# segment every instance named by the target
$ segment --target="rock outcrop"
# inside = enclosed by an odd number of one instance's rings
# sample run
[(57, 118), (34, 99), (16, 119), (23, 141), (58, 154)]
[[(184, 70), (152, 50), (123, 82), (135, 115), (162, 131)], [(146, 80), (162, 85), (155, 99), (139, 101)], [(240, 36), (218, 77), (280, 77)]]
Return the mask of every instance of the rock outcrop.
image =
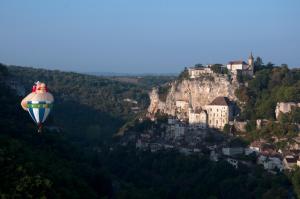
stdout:
[[(216, 97), (221, 96), (227, 97), (231, 100), (236, 101), (237, 99), (234, 92), (238, 86), (238, 82), (232, 82), (228, 80), (227, 76), (223, 75), (211, 74), (213, 75), (206, 75), (199, 78), (193, 79), (176, 80), (170, 84), (170, 88), (166, 94), (165, 101), (161, 101), (158, 90), (159, 89), (155, 88), (149, 93), (150, 101), (150, 105), (148, 108), (148, 116), (153, 117), (159, 111), (166, 114), (183, 118), (187, 117), (188, 109), (190, 103), (195, 110), (202, 107), (208, 104), (213, 101)], [(186, 102), (187, 106), (178, 108), (176, 105), (177, 101)]]

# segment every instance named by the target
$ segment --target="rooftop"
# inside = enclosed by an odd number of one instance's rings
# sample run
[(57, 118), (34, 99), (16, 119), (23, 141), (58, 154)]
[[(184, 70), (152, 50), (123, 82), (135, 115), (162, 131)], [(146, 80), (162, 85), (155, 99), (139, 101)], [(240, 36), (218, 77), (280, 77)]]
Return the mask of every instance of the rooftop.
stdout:
[(202, 112), (207, 113), (206, 110), (204, 110), (200, 108), (196, 108), (193, 112), (197, 114), (200, 114)]
[(195, 66), (197, 67), (191, 67), (188, 69), (193, 70), (210, 70), (210, 68), (206, 66), (199, 67)]
[(292, 156), (286, 156), (285, 158), (287, 163), (296, 163), (298, 159), (298, 157)]
[(230, 100), (226, 97), (218, 97), (214, 99), (209, 105), (213, 105), (224, 106), (229, 106), (230, 104)]
[(247, 65), (247, 63), (241, 60), (237, 60), (239, 61), (230, 61), (228, 64), (232, 65), (239, 64)]
[(262, 147), (263, 143), (264, 142), (259, 141), (255, 141), (251, 143), (250, 146), (251, 147), (260, 147), (258, 148)]

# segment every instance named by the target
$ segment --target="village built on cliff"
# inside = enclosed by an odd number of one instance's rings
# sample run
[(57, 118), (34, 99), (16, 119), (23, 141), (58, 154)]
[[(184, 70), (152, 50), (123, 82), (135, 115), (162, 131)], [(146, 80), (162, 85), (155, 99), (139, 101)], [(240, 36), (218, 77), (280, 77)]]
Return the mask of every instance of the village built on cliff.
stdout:
[[(189, 103), (182, 101), (176, 101), (176, 106), (182, 108), (182, 109), (189, 104), (188, 119), (190, 125), (196, 126), (203, 129), (208, 128), (214, 128), (223, 129), (225, 125), (229, 123), (233, 118), (233, 108), (230, 101), (227, 97), (223, 96), (216, 97), (211, 103), (199, 108), (200, 107), (194, 108), (192, 106), (191, 97), (190, 95)], [(254, 58), (251, 52), (247, 63), (241, 60), (237, 61), (230, 61), (226, 67), (235, 80), (238, 74), (244, 75), (253, 76), (254, 62)], [(206, 67), (192, 67), (188, 69), (189, 77), (192, 79), (194, 79), (204, 75), (209, 75), (214, 73), (212, 69), (210, 64)]]
[(234, 91), (239, 85), (237, 80), (238, 75), (244, 75), (253, 77), (254, 63), (254, 58), (252, 52), (248, 58), (248, 63), (241, 60), (239, 61), (231, 61), (226, 65), (217, 65), (220, 73), (214, 70), (216, 65), (198, 66), (188, 68), (188, 78), (181, 81), (170, 83), (170, 90), (165, 95), (165, 101), (159, 100), (158, 90), (154, 89), (150, 94), (151, 103), (148, 109), (149, 113), (153, 119), (155, 113), (159, 110), (161, 112), (173, 116), (182, 121), (186, 121), (192, 127), (204, 129), (209, 128), (216, 128), (222, 130), (226, 124), (229, 124), (233, 119), (235, 111), (235, 106), (233, 106), (236, 98)]
[[(231, 74), (234, 80), (235, 78), (236, 80), (237, 75), (247, 75), (252, 77), (254, 73), (254, 58), (252, 54), (252, 52), (248, 58), (248, 63), (242, 60), (229, 61), (226, 66), (226, 67)], [(192, 79), (200, 77), (203, 75), (212, 74), (214, 73), (212, 69), (211, 68), (212, 65), (208, 65), (204, 67), (191, 67), (188, 69), (189, 77)], [(225, 68), (225, 66), (222, 67)]]
[[(193, 109), (191, 101), (191, 97), (190, 97), (188, 117), (189, 124), (196, 126), (203, 129), (208, 127), (213, 128), (223, 129), (225, 125), (229, 123), (233, 118), (233, 108), (230, 101), (227, 97), (223, 96), (219, 96), (214, 99), (211, 103), (200, 108)], [(254, 73), (253, 74), (254, 64), (254, 58), (251, 52), (247, 63), (241, 60), (237, 61), (231, 61), (227, 64), (227, 68), (233, 76), (233, 79), (236, 79), (237, 75), (241, 74), (242, 75), (247, 75), (252, 77)], [(193, 79), (205, 75), (213, 74), (214, 73), (209, 64), (207, 67), (193, 67), (188, 69), (190, 79)], [(183, 106), (184, 102), (179, 105)]]

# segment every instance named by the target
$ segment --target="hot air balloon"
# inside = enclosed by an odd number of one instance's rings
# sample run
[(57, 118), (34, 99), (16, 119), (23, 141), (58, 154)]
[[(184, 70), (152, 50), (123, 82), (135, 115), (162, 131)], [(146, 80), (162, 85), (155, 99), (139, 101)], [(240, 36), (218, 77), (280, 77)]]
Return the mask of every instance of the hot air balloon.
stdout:
[(40, 81), (36, 82), (32, 89), (32, 92), (25, 97), (21, 102), (21, 105), (24, 110), (28, 111), (31, 117), (38, 127), (38, 132), (42, 132), (42, 124), (44, 123), (48, 116), (53, 106), (54, 99), (52, 95), (48, 90), (46, 84)]

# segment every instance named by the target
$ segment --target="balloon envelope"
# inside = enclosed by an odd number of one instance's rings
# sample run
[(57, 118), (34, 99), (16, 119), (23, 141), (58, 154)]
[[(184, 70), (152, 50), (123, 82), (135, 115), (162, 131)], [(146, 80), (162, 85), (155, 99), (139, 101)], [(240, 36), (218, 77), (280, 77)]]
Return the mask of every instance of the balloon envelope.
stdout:
[(21, 105), (24, 110), (27, 110), (27, 102), (31, 100), (34, 96), (35, 95), (37, 94), (33, 92), (29, 94), (21, 101)]
[(46, 84), (38, 81), (35, 84), (32, 88), (32, 92), (25, 97), (21, 102), (21, 105), (24, 110), (28, 111), (31, 117), (34, 121), (39, 127), (39, 133), (41, 130), (42, 124), (47, 118), (50, 112), (53, 105), (54, 99), (52, 95), (48, 90)]
[(52, 101), (28, 101), (27, 104), (27, 108), (30, 115), (34, 121), (35, 123), (39, 124), (44, 122), (47, 118), (51, 110), (53, 105)]

